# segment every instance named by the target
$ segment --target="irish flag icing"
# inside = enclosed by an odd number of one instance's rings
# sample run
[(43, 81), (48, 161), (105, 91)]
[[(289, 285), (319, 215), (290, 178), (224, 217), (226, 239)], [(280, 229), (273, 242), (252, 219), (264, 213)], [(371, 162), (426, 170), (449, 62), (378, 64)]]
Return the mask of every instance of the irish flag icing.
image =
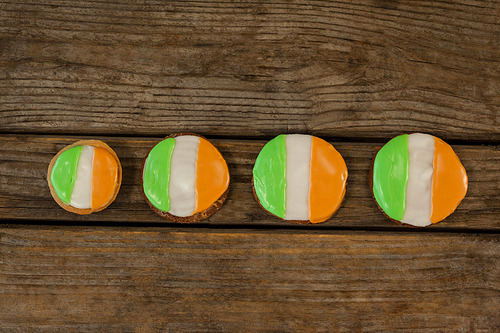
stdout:
[(207, 210), (227, 190), (229, 183), (229, 174), (226, 162), (216, 148), (206, 139), (193, 135), (183, 135), (172, 138), (164, 139), (154, 146), (146, 158), (143, 170), (143, 191), (150, 203), (159, 210), (181, 217), (186, 217)]
[(312, 223), (325, 222), (339, 207), (345, 194), (345, 188), (347, 177), (347, 168), (342, 157), (332, 145), (319, 138), (307, 135), (280, 135), (270, 141), (263, 147), (256, 160), (253, 170), (253, 180), (255, 192), (260, 203), (266, 210), (275, 215), (286, 220), (308, 221)]
[(104, 148), (85, 145), (79, 145), (66, 150), (61, 153), (55, 162), (50, 175), (50, 181), (57, 195), (62, 202), (73, 207), (81, 209), (96, 209), (104, 206), (112, 199), (115, 192), (118, 180), (118, 163), (114, 156)]
[(392, 219), (415, 226), (426, 226), (441, 221), (453, 212), (464, 197), (467, 191), (468, 181), (466, 172), (459, 159), (450, 146), (440, 139), (427, 134), (415, 133), (402, 135), (392, 139), (378, 152), (375, 158), (373, 168), (373, 193), (376, 201), (383, 211)]

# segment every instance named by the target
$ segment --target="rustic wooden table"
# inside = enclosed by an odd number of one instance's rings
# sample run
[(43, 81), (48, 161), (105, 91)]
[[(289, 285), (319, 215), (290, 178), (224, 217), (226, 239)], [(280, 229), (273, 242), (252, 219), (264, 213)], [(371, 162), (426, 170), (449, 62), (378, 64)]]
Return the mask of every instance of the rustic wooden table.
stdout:
[[(447, 1), (366, 0), (350, 1), (136, 1), (0, 0), (0, 245), (0, 332), (371, 332), (500, 332), (500, 2), (494, 1), (453, 0)], [(421, 230), (393, 224), (380, 213), (369, 193), (368, 172), (373, 154), (394, 135), (417, 131), (433, 134), (451, 143), (469, 173), (469, 192), (456, 212), (441, 223)], [(320, 136), (335, 145), (346, 160), (349, 171), (346, 199), (337, 214), (323, 225), (307, 226), (285, 223), (263, 212), (252, 197), (251, 169), (264, 142), (281, 133), (306, 133)], [(195, 132), (210, 138), (228, 161), (232, 179), (228, 199), (220, 211), (202, 223), (187, 225), (168, 223), (153, 213), (141, 196), (139, 170), (147, 150), (162, 137), (177, 132)], [(123, 185), (115, 202), (103, 212), (81, 217), (60, 209), (50, 195), (45, 176), (50, 159), (66, 145), (87, 137), (103, 139), (116, 151), (123, 165)]]

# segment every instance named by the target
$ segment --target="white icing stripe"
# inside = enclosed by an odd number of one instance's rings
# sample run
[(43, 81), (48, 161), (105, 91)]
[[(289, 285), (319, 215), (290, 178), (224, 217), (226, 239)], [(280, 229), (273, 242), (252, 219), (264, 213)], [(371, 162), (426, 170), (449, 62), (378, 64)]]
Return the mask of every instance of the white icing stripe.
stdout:
[(408, 181), (406, 191), (406, 207), (402, 222), (417, 226), (426, 226), (431, 224), (430, 215), (431, 217), (431, 196), (433, 168), (434, 144), (434, 137), (426, 134), (416, 133), (408, 136), (409, 164), (409, 170)]
[(196, 171), (197, 153), (199, 142), (199, 137), (188, 135), (175, 137), (175, 146), (172, 153), (170, 175), (169, 189), (170, 207), (169, 213), (173, 215), (184, 217), (192, 215), (196, 207)]
[(86, 145), (84, 145), (81, 153), (79, 158), (75, 182), (71, 196), (70, 205), (76, 208), (84, 209), (91, 208), (91, 203), (92, 187), (91, 189), (94, 151), (94, 147)]
[(285, 220), (309, 220), (309, 199), (310, 177), (310, 167), (312, 143), (312, 136), (306, 135), (286, 135), (286, 199)]

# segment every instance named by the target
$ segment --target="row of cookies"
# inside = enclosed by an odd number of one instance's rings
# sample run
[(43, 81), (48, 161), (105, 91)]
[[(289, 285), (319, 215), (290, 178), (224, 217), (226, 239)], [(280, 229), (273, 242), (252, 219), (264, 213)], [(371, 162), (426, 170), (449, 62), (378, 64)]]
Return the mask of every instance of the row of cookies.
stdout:
[[(369, 179), (373, 196), (381, 211), (393, 221), (411, 226), (425, 226), (441, 221), (453, 212), (466, 194), (468, 183), (466, 172), (459, 159), (450, 146), (440, 139), (427, 134), (414, 133), (401, 135), (392, 139), (378, 151), (373, 160)], [(256, 200), (263, 209), (283, 220), (302, 224), (320, 223), (329, 219), (339, 208), (345, 196), (348, 173), (347, 167), (341, 154), (329, 143), (317, 137), (298, 134), (278, 135), (264, 146), (256, 159), (253, 171), (253, 189)], [(149, 206), (159, 215), (171, 221), (187, 223), (200, 221), (215, 213), (222, 205), (228, 194), (230, 176), (226, 162), (220, 153), (207, 139), (195, 134), (183, 133), (168, 136), (153, 146), (144, 159), (141, 171), (142, 192)], [(49, 166), (47, 177), (51, 195), (62, 208), (77, 214), (88, 214), (102, 210), (114, 201), (120, 188), (122, 173), (120, 162), (114, 151), (104, 142), (96, 140), (81, 140), (63, 149), (53, 158)]]

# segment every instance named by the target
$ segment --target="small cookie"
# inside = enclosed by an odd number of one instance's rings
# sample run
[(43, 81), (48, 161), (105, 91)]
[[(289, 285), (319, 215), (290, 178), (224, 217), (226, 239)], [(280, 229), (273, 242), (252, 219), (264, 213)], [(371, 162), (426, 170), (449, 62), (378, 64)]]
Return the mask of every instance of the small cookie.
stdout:
[(337, 211), (344, 198), (348, 173), (344, 159), (331, 144), (319, 138), (308, 135), (292, 134), (294, 135), (280, 135), (270, 141), (263, 147), (256, 160), (253, 170), (253, 182), (254, 194), (257, 201), (265, 210), (280, 218), (291, 222), (304, 224), (319, 223), (326, 221)]
[(455, 210), (466, 194), (468, 185), (468, 180), (466, 172), (458, 157), (449, 145), (439, 138), (426, 134), (414, 133), (401, 135), (392, 139), (379, 150), (373, 160), (370, 179), (373, 196), (380, 209), (392, 220), (405, 224), (422, 227), (439, 222), (447, 217)]
[(183, 133), (169, 136), (158, 143), (151, 149), (144, 160), (141, 172), (143, 194), (150, 207), (159, 215), (171, 221), (185, 223), (192, 223), (208, 218), (220, 208), (227, 197), (230, 178), (226, 162), (218, 150), (206, 139), (196, 134)]
[(51, 194), (56, 202), (65, 210), (78, 214), (84, 215), (103, 210), (113, 202), (117, 195), (121, 184), (122, 174), (121, 164), (115, 152), (104, 142), (97, 140), (81, 140), (62, 149), (52, 160), (48, 168), (47, 179)]

